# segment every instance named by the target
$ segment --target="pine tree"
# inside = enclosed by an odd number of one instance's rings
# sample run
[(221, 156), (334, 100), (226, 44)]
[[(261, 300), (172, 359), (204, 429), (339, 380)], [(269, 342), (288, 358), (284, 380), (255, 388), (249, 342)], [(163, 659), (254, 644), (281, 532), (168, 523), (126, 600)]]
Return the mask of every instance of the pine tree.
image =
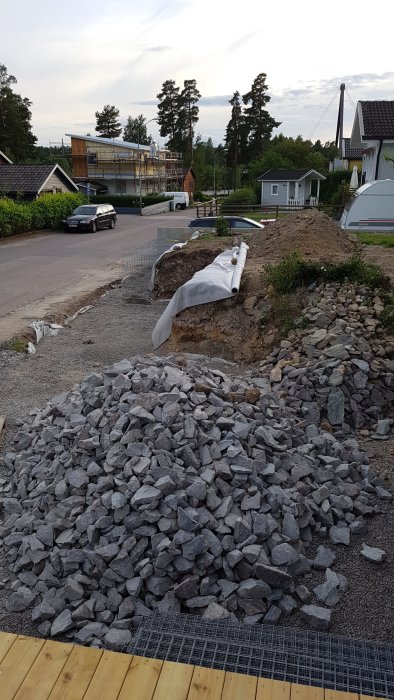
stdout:
[(121, 135), (122, 127), (119, 118), (119, 110), (113, 105), (105, 105), (102, 111), (95, 112), (96, 122), (95, 130), (101, 138), (115, 138)]
[(201, 95), (197, 88), (196, 79), (184, 80), (184, 87), (180, 95), (180, 107), (179, 111), (178, 124), (183, 136), (183, 151), (186, 155), (186, 159), (190, 166), (193, 162), (193, 150), (194, 128), (198, 121), (199, 109), (197, 105)]
[(156, 96), (159, 100), (158, 109), (158, 116), (157, 120), (160, 128), (160, 135), (167, 139), (167, 147), (174, 151), (180, 151), (182, 146), (182, 133), (180, 129), (179, 120), (180, 100), (179, 89), (176, 85), (174, 80), (166, 80), (162, 86), (162, 91)]
[(225, 144), (227, 151), (226, 163), (232, 169), (233, 175), (233, 187), (236, 188), (237, 174), (237, 169), (242, 157), (245, 152), (245, 148), (247, 137), (245, 126), (245, 122), (242, 111), (242, 107), (240, 98), (240, 94), (237, 90), (229, 102), (232, 108), (230, 120), (226, 129), (225, 140)]
[(251, 105), (244, 109), (244, 115), (246, 130), (248, 135), (247, 152), (249, 161), (262, 155), (265, 144), (271, 139), (272, 130), (280, 125), (268, 112), (264, 107), (272, 99), (267, 93), (268, 87), (266, 84), (266, 73), (260, 73), (256, 78), (253, 83), (250, 91), (243, 96), (243, 101), (245, 105)]
[(133, 118), (129, 115), (125, 126), (123, 132), (123, 140), (133, 143), (139, 143), (144, 145), (148, 145), (152, 143), (152, 137), (147, 135), (147, 128), (145, 123), (146, 119), (141, 113), (135, 118)]
[(15, 162), (20, 162), (27, 159), (33, 155), (34, 148), (37, 138), (32, 134), (31, 119), (32, 115), (30, 109), (32, 103), (26, 98), (22, 98), (21, 95), (14, 93), (11, 86), (17, 82), (14, 76), (8, 74), (6, 66), (0, 63), (0, 149), (4, 152)]

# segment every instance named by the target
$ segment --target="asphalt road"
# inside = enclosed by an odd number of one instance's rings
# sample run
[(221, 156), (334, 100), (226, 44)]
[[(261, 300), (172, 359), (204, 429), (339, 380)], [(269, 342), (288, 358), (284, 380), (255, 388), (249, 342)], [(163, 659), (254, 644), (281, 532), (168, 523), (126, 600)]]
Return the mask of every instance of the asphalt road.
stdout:
[(143, 217), (135, 215), (119, 215), (115, 230), (101, 230), (94, 233), (75, 233), (51, 232), (0, 242), (0, 342), (6, 341), (26, 328), (29, 321), (41, 318), (75, 298), (122, 277), (124, 272), (124, 262), (132, 251), (155, 239), (158, 226), (185, 226), (192, 217), (192, 212), (174, 212), (165, 214)]

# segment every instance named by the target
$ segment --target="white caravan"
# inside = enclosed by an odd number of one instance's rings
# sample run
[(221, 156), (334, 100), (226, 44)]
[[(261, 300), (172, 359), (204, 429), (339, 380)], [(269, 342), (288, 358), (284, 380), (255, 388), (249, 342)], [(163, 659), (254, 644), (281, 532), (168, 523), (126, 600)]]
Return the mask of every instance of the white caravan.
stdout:
[(376, 180), (365, 184), (358, 188), (345, 207), (340, 221), (340, 225), (343, 230), (356, 231), (394, 231), (394, 180), (388, 179), (383, 180)]
[(189, 204), (189, 192), (181, 192), (177, 191), (175, 192), (164, 192), (160, 193), (160, 196), (170, 198), (174, 201), (172, 207), (174, 209), (185, 209)]

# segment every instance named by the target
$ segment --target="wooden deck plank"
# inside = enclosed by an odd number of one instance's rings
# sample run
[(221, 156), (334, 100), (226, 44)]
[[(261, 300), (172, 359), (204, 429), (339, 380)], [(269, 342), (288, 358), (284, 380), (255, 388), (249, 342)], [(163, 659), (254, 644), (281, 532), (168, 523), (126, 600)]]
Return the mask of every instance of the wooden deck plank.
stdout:
[(158, 680), (163, 663), (163, 661), (155, 659), (150, 659), (142, 657), (134, 656), (127, 673), (119, 696), (119, 700), (142, 700), (151, 700), (155, 691)]
[(290, 696), (291, 700), (324, 700), (324, 689), (320, 687), (301, 685), (291, 684), (291, 694)]
[(72, 650), (73, 645), (47, 640), (35, 660), (15, 696), (14, 700), (47, 700), (47, 699), (61, 672)]
[(73, 646), (72, 650), (64, 667), (49, 696), (48, 700), (81, 700), (83, 697), (101, 658), (103, 651), (96, 649), (79, 646)]
[(193, 673), (195, 666), (186, 664), (167, 661), (163, 663), (161, 671), (155, 691), (153, 696), (153, 700), (185, 700), (187, 699)]
[(5, 633), (1, 632), (0, 635), (0, 663), (16, 640), (18, 635), (11, 633)]
[(257, 677), (249, 676), (237, 673), (227, 672), (225, 677), (221, 700), (255, 700), (257, 688)]
[(44, 644), (44, 640), (30, 637), (18, 636), (3, 659), (0, 665), (1, 692), (0, 694), (1, 700), (12, 700)]
[(356, 693), (351, 693), (333, 690), (331, 689), (324, 689), (324, 700), (359, 700), (359, 695)]
[(221, 700), (225, 676), (225, 671), (210, 669), (199, 667), (195, 667), (192, 678), (189, 693), (186, 700)]
[(258, 678), (256, 700), (289, 700), (291, 692), (291, 683), (279, 681), (266, 678)]
[(127, 654), (105, 651), (101, 658), (85, 694), (82, 700), (117, 700), (125, 678), (133, 657)]

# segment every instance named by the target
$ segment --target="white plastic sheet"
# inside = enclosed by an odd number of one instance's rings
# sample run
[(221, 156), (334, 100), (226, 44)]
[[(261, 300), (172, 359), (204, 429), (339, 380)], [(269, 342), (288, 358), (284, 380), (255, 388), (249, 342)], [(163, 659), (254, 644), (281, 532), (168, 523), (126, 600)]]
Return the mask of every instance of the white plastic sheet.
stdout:
[(52, 323), (42, 320), (38, 321), (34, 321), (29, 324), (29, 327), (35, 331), (36, 337), (36, 344), (45, 336), (53, 336), (57, 335), (58, 331), (64, 327), (59, 324)]
[(153, 346), (156, 349), (170, 337), (173, 318), (181, 311), (192, 306), (212, 302), (231, 297), (238, 293), (241, 279), (247, 256), (248, 247), (244, 242), (237, 246), (218, 255), (213, 262), (202, 270), (195, 273), (192, 278), (177, 290), (154, 328), (152, 335)]

